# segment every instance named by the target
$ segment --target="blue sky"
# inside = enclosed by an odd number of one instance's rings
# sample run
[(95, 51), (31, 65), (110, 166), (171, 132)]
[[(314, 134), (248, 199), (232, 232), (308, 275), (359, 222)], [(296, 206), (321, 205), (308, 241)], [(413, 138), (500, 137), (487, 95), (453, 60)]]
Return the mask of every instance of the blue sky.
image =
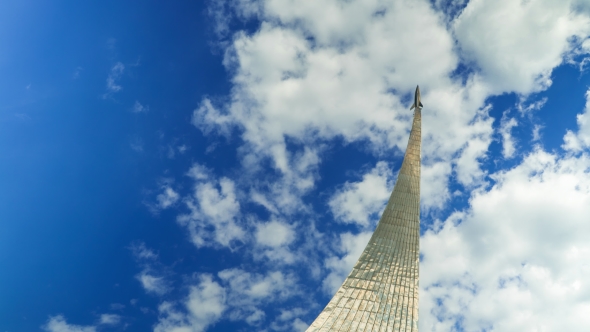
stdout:
[(259, 0), (188, 2), (105, 1), (92, 3), (65, 1), (42, 3), (25, 0), (0, 3), (0, 279), (0, 331), (92, 332), (97, 331), (304, 331), (337, 289), (364, 248), (392, 189), (409, 134), (411, 96), (417, 83), (423, 94), (422, 206), (420, 331), (587, 331), (590, 326), (590, 244), (590, 133), (588, 55), (590, 51), (590, 5), (584, 1), (444, 1), (319, 1)]

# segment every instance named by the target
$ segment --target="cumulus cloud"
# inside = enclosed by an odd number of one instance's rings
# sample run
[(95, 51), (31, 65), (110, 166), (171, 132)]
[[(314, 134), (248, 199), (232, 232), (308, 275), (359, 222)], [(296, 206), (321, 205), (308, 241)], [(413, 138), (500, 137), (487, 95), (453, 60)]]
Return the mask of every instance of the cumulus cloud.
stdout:
[(374, 225), (380, 216), (378, 214), (384, 209), (385, 203), (391, 192), (394, 184), (393, 180), (392, 172), (387, 163), (383, 162), (378, 162), (374, 169), (364, 175), (361, 182), (347, 183), (333, 195), (329, 202), (330, 209), (337, 220), (349, 223), (356, 223), (363, 226)]
[(292, 296), (295, 291), (295, 279), (291, 276), (279, 271), (269, 271), (266, 275), (247, 272), (241, 269), (227, 269), (218, 273), (219, 278), (227, 285), (228, 293), (228, 303), (231, 303), (231, 311), (228, 317), (233, 320), (243, 320), (252, 325), (258, 325), (265, 319), (265, 314), (259, 307), (260, 305), (274, 302)]
[[(441, 208), (449, 196), (446, 190), (449, 178), (455, 174), (459, 183), (470, 188), (481, 182), (485, 174), (480, 165), (492, 140), (492, 124), (485, 101), (488, 96), (514, 91), (523, 96), (549, 87), (551, 71), (580, 46), (590, 31), (588, 19), (577, 2), (530, 1), (526, 2), (502, 1), (457, 1), (416, 2), (392, 1), (317, 2), (308, 1), (268, 0), (264, 1), (241, 1), (223, 5), (223, 11), (216, 10), (217, 17), (227, 24), (231, 6), (238, 17), (257, 17), (263, 24), (253, 33), (237, 32), (228, 46), (224, 63), (234, 74), (232, 95), (216, 103), (206, 97), (193, 115), (193, 123), (207, 134), (215, 132), (228, 136), (236, 127), (244, 140), (244, 166), (255, 167), (261, 158), (269, 158), (280, 173), (295, 179), (304, 178), (310, 191), (317, 176), (309, 176), (313, 166), (298, 174), (291, 173), (296, 161), (284, 142), (288, 139), (309, 147), (339, 136), (346, 141), (366, 141), (375, 152), (395, 148), (404, 149), (412, 115), (407, 110), (407, 98), (415, 82), (422, 84), (424, 105), (424, 167), (429, 178), (424, 181), (424, 207)], [(292, 201), (308, 192), (284, 185), (281, 194)], [(463, 58), (468, 69), (464, 78), (456, 79), (454, 72)], [(449, 11), (445, 20), (436, 9)], [(315, 165), (322, 161), (316, 151)], [(330, 12), (330, 20), (320, 13)]]
[(292, 290), (290, 286), (294, 284), (294, 280), (292, 276), (286, 275), (279, 271), (269, 272), (268, 275), (253, 274), (240, 269), (229, 269), (219, 272), (219, 277), (226, 282), (232, 291), (231, 295), (234, 300), (233, 302), (237, 301), (246, 304), (256, 303), (263, 300), (273, 297), (287, 297)]
[(309, 326), (310, 325), (306, 323), (299, 318), (297, 318), (293, 321), (292, 325), (293, 331), (296, 332), (302, 332), (306, 331)]
[(586, 93), (586, 103), (585, 108), (583, 112), (577, 115), (577, 120), (578, 128), (576, 132), (568, 130), (564, 138), (563, 148), (570, 151), (577, 152), (581, 151), (586, 148), (590, 147), (590, 112), (589, 114), (590, 106), (590, 88)]
[(100, 321), (98, 322), (102, 325), (115, 325), (119, 324), (121, 320), (121, 316), (116, 314), (103, 314), (100, 317)]
[(161, 209), (165, 209), (172, 206), (173, 205), (177, 202), (180, 196), (179, 195), (176, 191), (169, 186), (165, 186), (163, 189), (163, 192), (156, 197), (158, 206)]
[(454, 328), (467, 331), (484, 330), (515, 331), (536, 330), (559, 331), (584, 331), (590, 324), (586, 313), (590, 306), (590, 265), (590, 247), (587, 240), (590, 234), (590, 177), (587, 171), (590, 167), (590, 159), (586, 156), (560, 158), (556, 155), (538, 149), (525, 158), (516, 168), (493, 175), (496, 183), (489, 191), (480, 190), (473, 193), (468, 210), (454, 213), (445, 221), (426, 233), (422, 239), (421, 248), (423, 257), (421, 267), (421, 331), (448, 331)]
[(45, 331), (52, 332), (96, 332), (96, 326), (82, 326), (78, 325), (68, 324), (64, 317), (62, 315), (58, 315), (50, 318), (48, 322), (42, 327)]
[(98, 328), (105, 325), (109, 326), (113, 326), (119, 324), (121, 320), (121, 316), (114, 314), (102, 314), (99, 318), (97, 323), (93, 325), (88, 325), (86, 326), (71, 324), (67, 322), (63, 315), (59, 315), (50, 317), (46, 324), (42, 326), (42, 329), (48, 332), (96, 332)]
[[(566, 245), (558, 226), (579, 227), (581, 218), (569, 223), (556, 212), (573, 208), (566, 196), (581, 204), (584, 186), (574, 187), (571, 179), (583, 175), (584, 157), (563, 159), (538, 149), (512, 170), (491, 174), (481, 167), (494, 135), (488, 97), (514, 91), (522, 99), (517, 108), (521, 115), (539, 109), (545, 101), (524, 104), (532, 94), (551, 86), (551, 71), (580, 48), (589, 32), (590, 20), (570, 1), (457, 1), (444, 13), (437, 11), (450, 1), (355, 1), (271, 0), (259, 1), (212, 2), (219, 35), (228, 36), (231, 17), (260, 19), (259, 28), (252, 32), (239, 31), (224, 41), (224, 64), (232, 76), (232, 92), (225, 97), (205, 96), (193, 112), (192, 123), (206, 135), (240, 136), (240, 177), (222, 177), (198, 163), (187, 172), (194, 184), (192, 194), (180, 200), (189, 210), (177, 217), (197, 247), (235, 248), (239, 245), (257, 247), (246, 251), (272, 261), (286, 260), (299, 229), (294, 214), (313, 215), (313, 209), (303, 198), (314, 190), (323, 155), (336, 139), (346, 144), (357, 142), (379, 159), (392, 150), (399, 158), (406, 146), (412, 115), (408, 108), (414, 84), (419, 83), (423, 92), (422, 206), (424, 211), (448, 208), (450, 183), (463, 192), (474, 190), (467, 210), (456, 212), (427, 231), (423, 239), (421, 329), (434, 331), (491, 329), (523, 330), (525, 322), (535, 322), (537, 328), (554, 328), (549, 318), (568, 317), (574, 323), (587, 304), (571, 289), (585, 290), (584, 273), (557, 263), (569, 252), (578, 264), (587, 258), (584, 244), (577, 238), (576, 251)], [(297, 280), (283, 272), (255, 273), (236, 268), (201, 277), (183, 303), (163, 302), (156, 331), (201, 331), (224, 316), (256, 326), (266, 318), (259, 301), (279, 301), (288, 297)], [(366, 226), (375, 221), (392, 188), (392, 172), (383, 161), (356, 182), (346, 182), (328, 201), (336, 220)], [(308, 240), (306, 249), (324, 260), (312, 275), (322, 279), (324, 291), (331, 295), (350, 271), (371, 236), (370, 232), (337, 234), (338, 246), (330, 249)], [(505, 159), (517, 153), (511, 131), (519, 122), (507, 116), (500, 126)], [(267, 222), (244, 222), (248, 202), (260, 205), (271, 215)], [(572, 151), (584, 150), (584, 114), (577, 133), (567, 133), (565, 146)], [(211, 312), (199, 316), (191, 307), (192, 299), (213, 303)], [(295, 316), (275, 323), (282, 328), (304, 329), (305, 323)], [(569, 312), (547, 310), (550, 296), (556, 296)], [(307, 238), (323, 236), (314, 229), (313, 218), (306, 218)], [(555, 207), (549, 200), (560, 193), (564, 196)], [(546, 205), (533, 212), (536, 198)], [(489, 189), (485, 178), (490, 175), (496, 183)], [(549, 239), (548, 234), (560, 236), (562, 243)], [(556, 191), (545, 198), (542, 192)]]
[(502, 137), (502, 153), (504, 157), (508, 159), (513, 157), (516, 150), (515, 144), (515, 140), (511, 132), (513, 127), (517, 127), (518, 123), (514, 117), (508, 117), (508, 112), (504, 112), (501, 122), (499, 130), (500, 134)]
[(273, 220), (267, 223), (259, 224), (256, 227), (256, 231), (255, 235), (257, 243), (258, 243), (264, 246), (274, 247), (278, 247), (290, 244), (294, 238), (294, 232), (292, 226), (283, 222)]
[[(213, 276), (208, 274), (200, 275), (195, 285), (191, 286), (188, 295), (179, 308), (177, 304), (169, 302), (162, 303), (159, 308), (160, 314), (159, 321), (154, 330), (156, 332), (181, 331), (203, 331), (221, 318), (222, 314), (226, 313), (231, 320), (241, 320), (251, 325), (257, 326), (265, 319), (265, 314), (258, 306), (279, 299), (283, 299), (291, 295), (295, 280), (290, 276), (278, 271), (270, 272), (266, 275), (252, 273), (239, 269), (227, 269), (218, 273), (220, 282), (215, 281)], [(292, 323), (300, 312), (293, 312), (290, 316), (283, 319)]]
[(305, 309), (297, 307), (291, 309), (281, 310), (281, 313), (276, 317), (275, 321), (270, 324), (270, 329), (277, 331), (293, 331), (297, 332), (304, 331), (308, 328), (309, 324), (306, 323), (298, 317), (307, 313), (309, 309)]
[(157, 324), (154, 328), (154, 332), (176, 332), (183, 331), (198, 332), (205, 331), (207, 327), (213, 324), (219, 319), (226, 308), (226, 300), (225, 289), (212, 279), (212, 275), (201, 275), (197, 284), (191, 287), (188, 295), (182, 304), (182, 309), (175, 308), (174, 304), (170, 302), (164, 302), (159, 307), (160, 318)]
[[(455, 53), (452, 35), (428, 3), (361, 1), (343, 3), (335, 1), (318, 3), (313, 1), (297, 2), (277, 0), (260, 2), (259, 18), (263, 21), (260, 29), (253, 34), (237, 33), (224, 61), (235, 72), (233, 90), (228, 102), (214, 103), (206, 97), (193, 115), (193, 123), (207, 134), (214, 132), (229, 136), (233, 127), (238, 128), (244, 140), (243, 157), (245, 167), (255, 168), (262, 159), (269, 158), (276, 170), (292, 183), (306, 183), (305, 187), (281, 186), (281, 202), (294, 201), (311, 190), (317, 177), (313, 173), (321, 159), (315, 146), (321, 146), (322, 142), (339, 137), (347, 142), (364, 141), (377, 154), (389, 149), (405, 149), (411, 118), (406, 99), (413, 90), (413, 82), (421, 83), (424, 101), (428, 111), (424, 113), (424, 155), (431, 156), (423, 161), (437, 184), (444, 183), (455, 169), (462, 183), (472, 184), (485, 175), (480, 169), (478, 160), (484, 156), (493, 132), (484, 102), (490, 91), (481, 76), (473, 75), (464, 83), (449, 78), (460, 60)], [(287, 139), (308, 149), (307, 168), (298, 167), (299, 161), (287, 147)], [(437, 195), (424, 200), (438, 208), (447, 195)], [(330, 21), (318, 13), (331, 12)]]
[(254, 238), (255, 242), (253, 253), (253, 258), (259, 261), (270, 261), (274, 264), (292, 264), (299, 260), (305, 260), (300, 247), (299, 250), (289, 247), (296, 238), (296, 234), (295, 230), (298, 225), (276, 220), (272, 220), (268, 222), (255, 224)]
[(240, 214), (240, 205), (236, 197), (235, 185), (233, 181), (225, 177), (218, 180), (202, 165), (196, 164), (191, 169), (188, 174), (195, 182), (193, 195), (185, 199), (185, 204), (191, 212), (178, 216), (178, 222), (187, 228), (190, 233), (192, 242), (198, 247), (218, 245), (231, 248), (235, 242), (243, 240), (245, 236), (245, 232), (241, 226), (236, 222)]
[(511, 92), (525, 94), (546, 89), (551, 83), (551, 71), (563, 62), (565, 54), (574, 51), (577, 41), (585, 40), (590, 32), (590, 18), (584, 13), (576, 11), (577, 1), (553, 1), (549, 0), (527, 1), (515, 1), (505, 0), (495, 1), (471, 0), (453, 24), (453, 29), (462, 52), (461, 54), (474, 63), (494, 93)]

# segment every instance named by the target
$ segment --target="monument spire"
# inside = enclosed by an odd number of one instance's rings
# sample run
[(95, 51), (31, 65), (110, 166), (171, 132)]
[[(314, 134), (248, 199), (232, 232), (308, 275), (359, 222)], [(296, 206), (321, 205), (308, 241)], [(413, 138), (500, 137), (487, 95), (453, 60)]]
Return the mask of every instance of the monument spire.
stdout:
[(307, 330), (307, 332), (342, 331), (395, 331), (418, 332), (419, 239), (420, 235), (420, 160), (421, 138), (421, 110), (423, 106), (420, 99), (420, 91), (417, 85), (413, 104), (411, 109), (415, 109), (412, 127), (404, 159), (395, 186), (379, 222), (369, 242), (349, 275), (328, 304)]

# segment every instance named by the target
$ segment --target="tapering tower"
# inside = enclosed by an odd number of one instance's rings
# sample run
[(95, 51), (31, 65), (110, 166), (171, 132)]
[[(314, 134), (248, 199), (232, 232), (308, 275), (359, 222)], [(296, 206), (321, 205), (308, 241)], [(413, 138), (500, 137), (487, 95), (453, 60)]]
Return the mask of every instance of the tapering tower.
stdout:
[(418, 332), (418, 283), (419, 279), (420, 191), (421, 105), (419, 88), (417, 86), (413, 105), (410, 109), (415, 109), (412, 127), (404, 159), (395, 186), (375, 231), (365, 249), (349, 275), (328, 304), (307, 330), (307, 332), (341, 331), (345, 332), (360, 331), (395, 331)]

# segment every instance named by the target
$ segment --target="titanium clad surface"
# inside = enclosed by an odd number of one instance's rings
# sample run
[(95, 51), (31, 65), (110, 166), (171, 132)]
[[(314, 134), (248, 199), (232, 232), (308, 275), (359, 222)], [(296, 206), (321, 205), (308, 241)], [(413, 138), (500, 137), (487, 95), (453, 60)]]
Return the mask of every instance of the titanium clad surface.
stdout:
[(416, 107), (408, 144), (395, 186), (379, 222), (369, 242), (350, 273), (329, 303), (310, 326), (306, 332), (316, 332), (337, 331), (342, 332), (365, 331), (395, 331), (418, 332), (418, 282), (419, 278), (420, 168), (421, 128), (421, 107)]

